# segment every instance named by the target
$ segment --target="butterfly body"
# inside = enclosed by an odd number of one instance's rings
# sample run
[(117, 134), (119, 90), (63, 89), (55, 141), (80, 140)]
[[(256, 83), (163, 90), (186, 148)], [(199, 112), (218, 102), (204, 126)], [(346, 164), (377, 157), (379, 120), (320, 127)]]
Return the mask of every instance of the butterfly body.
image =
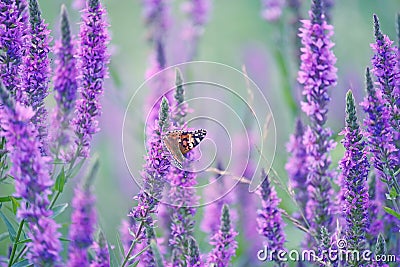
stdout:
[(205, 137), (207, 133), (203, 128), (198, 130), (192, 131), (178, 130), (170, 131), (165, 134), (163, 138), (163, 142), (165, 146), (170, 153), (174, 160), (177, 166), (182, 169), (182, 165), (185, 160), (184, 154), (186, 154), (198, 145)]

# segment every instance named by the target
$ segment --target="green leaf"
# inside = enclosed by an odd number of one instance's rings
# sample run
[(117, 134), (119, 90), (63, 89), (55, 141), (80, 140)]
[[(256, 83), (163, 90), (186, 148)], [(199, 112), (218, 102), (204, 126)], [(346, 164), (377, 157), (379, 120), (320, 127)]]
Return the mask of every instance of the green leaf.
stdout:
[(69, 203), (65, 203), (57, 205), (52, 208), (53, 213), (51, 217), (54, 218), (55, 218), (64, 212), (69, 205), (67, 204)]
[(3, 232), (5, 233), (1, 233), (0, 236), (0, 242), (6, 239), (9, 235), (9, 233), (7, 232)]
[(20, 206), (20, 204), (17, 200), (17, 199), (11, 196), (10, 197), (12, 203), (12, 207), (14, 215), (16, 215), (17, 211), (17, 210)]
[(15, 241), (16, 233), (16, 232), (13, 226), (8, 219), (4, 214), (4, 213), (0, 211), (0, 216), (6, 225), (7, 229), (8, 230), (11, 241), (13, 242)]
[(130, 261), (134, 260), (142, 254), (148, 249), (149, 249), (151, 245), (148, 245), (136, 254), (128, 259), (128, 261)]
[(76, 176), (80, 170), (82, 166), (85, 161), (85, 159), (82, 159), (76, 166), (72, 168), (72, 169), (67, 176), (67, 179), (71, 178)]
[(67, 238), (60, 237), (59, 240), (65, 242), (70, 242), (71, 240)]
[(398, 195), (396, 191), (395, 187), (392, 187), (389, 193), (390, 198), (393, 200), (394, 200), (396, 199)]
[(61, 170), (56, 179), (56, 181), (54, 187), (56, 191), (63, 192), (64, 186), (66, 182), (66, 179), (64, 165)]
[(33, 266), (33, 264), (32, 264), (26, 259), (23, 260), (13, 264), (12, 267), (24, 267)]
[(386, 212), (391, 215), (395, 217), (400, 220), (400, 214), (395, 211), (392, 209), (388, 207), (383, 207), (385, 211)]
[(0, 202), (7, 202), (11, 201), (10, 196), (2, 196), (4, 197), (0, 197)]
[(32, 242), (32, 239), (28, 239), (30, 238), (24, 240), (20, 240), (19, 242), (16, 243), (18, 244), (22, 244)]
[(161, 267), (163, 266), (163, 262), (161, 254), (158, 247), (155, 239), (152, 239), (150, 243), (150, 245), (154, 255), (156, 263), (156, 266)]

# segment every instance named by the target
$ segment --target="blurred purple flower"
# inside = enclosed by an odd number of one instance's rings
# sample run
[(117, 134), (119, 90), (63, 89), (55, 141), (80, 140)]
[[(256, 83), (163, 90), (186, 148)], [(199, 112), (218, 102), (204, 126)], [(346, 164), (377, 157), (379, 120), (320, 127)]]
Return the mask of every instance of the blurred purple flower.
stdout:
[(89, 266), (88, 255), (87, 256), (88, 250), (93, 243), (93, 235), (95, 230), (96, 222), (95, 198), (90, 188), (91, 184), (90, 180), (93, 179), (95, 166), (84, 185), (80, 185), (75, 188), (75, 193), (72, 202), (72, 207), (73, 209), (71, 217), (71, 223), (69, 231), (69, 239), (71, 240), (69, 246), (69, 258), (68, 265), (69, 267), (80, 266)]
[(93, 243), (93, 249), (95, 253), (95, 257), (93, 261), (91, 262), (90, 267), (109, 267), (110, 265), (110, 259), (107, 242), (103, 233), (101, 231), (99, 234), (98, 241)]
[(165, 33), (168, 29), (170, 25), (170, 8), (168, 0), (142, 0), (143, 14), (144, 20), (148, 29), (148, 39), (153, 42), (157, 42), (164, 38)]
[(86, 1), (88, 0), (74, 0), (72, 4), (72, 7), (77, 10), (83, 10), (81, 9), (85, 8), (86, 4)]
[(223, 205), (221, 213), (222, 213), (219, 229), (211, 239), (210, 244), (214, 246), (212, 250), (209, 254), (207, 260), (207, 266), (213, 266), (224, 267), (229, 266), (231, 259), (235, 255), (237, 247), (237, 242), (235, 239), (238, 233), (234, 229), (230, 218), (229, 209), (227, 205)]
[(35, 113), (31, 107), (26, 107), (17, 102), (15, 105), (8, 94), (2, 86), (0, 86), (0, 95), (3, 105), (0, 114), (0, 119), (2, 130), (1, 134), (7, 139), (6, 147), (10, 154), (10, 162), (12, 162), (12, 166), (10, 170), (10, 175), (15, 179), (15, 196), (22, 198), (21, 205), (18, 210), (17, 215), (20, 219), (27, 221), (30, 231), (28, 235), (32, 241), (27, 244), (29, 248), (27, 258), (36, 266), (58, 266), (60, 259), (61, 244), (58, 238), (61, 236), (57, 231), (59, 227), (54, 220), (50, 218), (52, 211), (48, 209), (49, 202), (48, 198), (51, 193), (51, 188), (53, 184), (49, 174), (50, 168), (50, 159), (41, 155), (39, 148), (39, 142), (36, 137), (38, 132), (31, 120)]
[[(307, 189), (307, 177), (308, 171), (306, 167), (307, 154), (303, 141), (304, 127), (300, 119), (297, 119), (294, 133), (290, 137), (290, 139), (287, 145), (287, 150), (290, 154), (288, 161), (285, 166), (285, 168), (288, 174), (290, 186), (294, 191), (294, 196), (297, 203), (299, 207), (301, 213), (305, 214), (305, 209), (307, 202), (308, 198)], [(297, 219), (302, 217), (297, 213)]]
[(1, 0), (0, 3), (0, 47), (2, 58), (0, 61), (0, 77), (5, 87), (10, 93), (11, 95), (15, 96), (17, 88), (20, 88), (20, 74), (19, 70), (22, 60), (24, 51), (26, 31), (28, 23), (28, 19), (26, 7), (27, 5), (26, 0), (15, 1)]
[(84, 157), (88, 157), (90, 152), (90, 145), (93, 135), (99, 131), (98, 120), (101, 114), (101, 109), (100, 98), (103, 94), (103, 89), (104, 80), (108, 74), (108, 69), (107, 65), (109, 61), (109, 56), (107, 52), (107, 46), (109, 39), (107, 29), (108, 25), (106, 21), (106, 12), (99, 0), (89, 0), (87, 7), (83, 12), (82, 17), (82, 22), (80, 30), (79, 67), (81, 76), (79, 82), (79, 90), (81, 97), (77, 101), (75, 113), (75, 117), (72, 122), (75, 128), (75, 132), (77, 136), (76, 142), (80, 151), (80, 156)]
[[(286, 238), (284, 231), (285, 225), (282, 219), (281, 212), (278, 206), (280, 202), (280, 200), (277, 195), (275, 189), (271, 184), (268, 176), (267, 176), (263, 170), (262, 175), (265, 178), (261, 185), (259, 193), (261, 200), (261, 209), (257, 210), (258, 215), (257, 219), (258, 227), (259, 234), (266, 238), (265, 243), (269, 251), (274, 251), (285, 250), (284, 245)], [(284, 266), (283, 262), (279, 261), (276, 257), (277, 254), (274, 254), (273, 259), (277, 263), (281, 266)]]
[(330, 181), (332, 177), (328, 170), (330, 163), (329, 151), (333, 149), (335, 144), (331, 139), (331, 131), (324, 127), (327, 117), (327, 106), (330, 99), (327, 88), (336, 84), (336, 73), (337, 69), (334, 66), (336, 59), (331, 49), (334, 45), (330, 39), (333, 34), (333, 27), (327, 24), (323, 11), (322, 0), (313, 0), (310, 14), (310, 20), (302, 20), (303, 28), (300, 29), (300, 36), (303, 43), (300, 69), (298, 76), (298, 82), (303, 85), (303, 93), (305, 100), (301, 102), (302, 110), (307, 114), (310, 119), (311, 125), (305, 130), (303, 141), (307, 154), (308, 182), (308, 189), (307, 218), (310, 222), (311, 232), (320, 235), (320, 227), (325, 226), (330, 232), (332, 219), (332, 195), (333, 191), (331, 187)]
[(77, 95), (77, 76), (76, 61), (74, 57), (75, 51), (75, 43), (72, 39), (67, 11), (64, 5), (62, 6), (61, 17), (61, 39), (56, 41), (55, 48), (55, 53), (56, 57), (55, 64), (56, 65), (54, 81), (54, 96), (57, 104), (53, 117), (52, 125), (53, 131), (52, 136), (52, 140), (55, 144), (55, 152), (58, 157), (58, 153), (61, 146), (66, 147), (70, 142), (70, 138), (69, 134), (70, 126), (71, 114), (74, 108)]
[(23, 62), (21, 66), (22, 80), (22, 88), (21, 95), (17, 95), (17, 99), (26, 104), (31, 106), (36, 114), (32, 117), (32, 121), (35, 125), (38, 131), (38, 137), (41, 143), (40, 147), (42, 155), (46, 155), (48, 153), (47, 134), (47, 112), (44, 101), (48, 94), (51, 69), (50, 70), (49, 51), (50, 51), (49, 44), (51, 40), (50, 33), (47, 26), (41, 16), (41, 12), (37, 0), (29, 0), (29, 23), (30, 21), (28, 32), (26, 48), (26, 52), (23, 58)]
[(366, 144), (363, 139), (363, 135), (357, 120), (355, 103), (352, 92), (349, 90), (346, 96), (346, 125), (341, 134), (345, 136), (342, 142), (345, 149), (345, 155), (339, 164), (342, 171), (344, 185), (343, 189), (344, 203), (341, 203), (343, 210), (343, 215), (346, 221), (345, 233), (348, 249), (362, 251), (367, 248), (366, 238), (369, 227), (369, 216), (368, 212), (369, 206), (369, 198), (367, 182), (369, 171), (369, 165), (366, 150)]
[(285, 5), (286, 0), (262, 0), (262, 18), (270, 22), (279, 20), (282, 14), (282, 11)]

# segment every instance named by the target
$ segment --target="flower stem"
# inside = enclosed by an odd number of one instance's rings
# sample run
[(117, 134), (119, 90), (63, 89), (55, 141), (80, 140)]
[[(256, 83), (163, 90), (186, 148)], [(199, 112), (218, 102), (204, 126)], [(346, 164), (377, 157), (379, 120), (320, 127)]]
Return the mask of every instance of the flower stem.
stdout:
[[(141, 222), (135, 235), (135, 238), (132, 243), (126, 255), (122, 264), (121, 267), (124, 267), (128, 261), (129, 258), (138, 240), (138, 237), (141, 233), (142, 229), (144, 225), (144, 221), (141, 221)], [(147, 210), (146, 213), (147, 215)]]

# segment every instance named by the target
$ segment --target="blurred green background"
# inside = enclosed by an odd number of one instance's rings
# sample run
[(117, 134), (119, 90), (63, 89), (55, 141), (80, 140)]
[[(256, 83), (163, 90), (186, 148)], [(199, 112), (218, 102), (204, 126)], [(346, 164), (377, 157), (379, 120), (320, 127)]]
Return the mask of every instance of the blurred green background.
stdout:
[[(285, 9), (280, 22), (273, 23), (264, 21), (260, 15), (260, 1), (236, 0), (215, 0), (213, 4), (209, 22), (201, 39), (196, 59), (223, 63), (238, 69), (245, 65), (250, 78), (254, 80), (261, 89), (269, 102), (275, 119), (277, 135), (277, 147), (274, 168), (286, 179), (284, 167), (287, 156), (285, 145), (293, 129), (295, 116), (288, 107), (283, 88), (288, 81), (293, 88), (293, 95), (299, 96), (299, 90), (295, 85), (297, 66), (291, 41), (294, 33), (288, 23), (294, 17), (290, 10)], [(106, 83), (103, 114), (100, 125), (102, 130), (95, 138), (92, 153), (99, 154), (101, 166), (98, 177), (95, 182), (99, 223), (111, 244), (115, 245), (121, 220), (127, 217), (127, 213), (134, 203), (132, 197), (137, 193), (137, 186), (128, 171), (123, 157), (121, 140), (123, 116), (129, 100), (133, 93), (144, 81), (145, 72), (149, 62), (148, 58), (152, 49), (146, 41), (146, 30), (142, 17), (141, 0), (104, 0), (108, 13), (112, 38), (110, 49), (112, 53), (110, 78)], [(334, 51), (337, 58), (338, 76), (338, 85), (331, 90), (332, 99), (328, 124), (336, 134), (344, 125), (344, 97), (347, 90), (352, 88), (357, 102), (361, 102), (364, 92), (364, 68), (369, 65), (372, 53), (369, 45), (373, 40), (372, 16), (375, 12), (379, 16), (383, 32), (389, 35), (392, 40), (396, 40), (395, 16), (400, 10), (400, 0), (355, 0), (349, 1), (341, 0), (336, 2), (332, 12), (332, 23), (335, 29), (333, 40), (336, 44)], [(64, 3), (68, 8), (74, 33), (78, 34), (80, 13), (71, 7), (71, 1), (51, 0), (39, 0), (43, 16), (49, 24), (54, 40), (59, 38), (58, 24), (60, 7)], [(180, 7), (183, 1), (171, 1), (173, 18), (170, 38), (176, 35), (174, 42), (180, 42), (177, 32), (184, 21)], [(289, 248), (297, 247), (303, 238), (301, 232), (288, 223), (286, 230)], [(137, 165), (142, 165), (144, 149), (142, 129), (139, 122), (137, 132), (131, 133), (137, 140)], [(282, 190), (277, 190), (283, 200), (280, 206), (290, 212), (294, 211), (293, 204)], [(69, 182), (65, 193), (58, 203), (69, 202), (72, 196), (72, 189), (79, 179)], [(172, 65), (179, 62), (174, 58), (177, 52), (171, 45), (167, 48), (167, 64)], [(198, 231), (201, 252), (206, 253), (210, 249), (205, 236)], [(343, 153), (340, 143), (332, 155), (334, 169)], [(67, 212), (59, 218), (58, 222), (64, 222), (62, 230), (66, 236), (70, 210), (70, 206)], [(287, 75), (282, 74), (277, 57), (279, 53), (283, 55), (288, 71)], [(0, 255), (7, 255), (9, 239), (0, 242)], [(10, 185), (0, 187), (0, 196), (13, 192)], [(234, 266), (239, 266), (240, 254), (246, 244), (241, 242)], [(306, 17), (311, 1), (304, 1), (302, 13)], [(0, 222), (0, 233), (6, 231), (4, 223)], [(201, 220), (203, 208), (198, 211), (197, 219)], [(141, 115), (142, 107), (137, 107), (137, 113)], [(52, 106), (52, 94), (48, 102)]]

